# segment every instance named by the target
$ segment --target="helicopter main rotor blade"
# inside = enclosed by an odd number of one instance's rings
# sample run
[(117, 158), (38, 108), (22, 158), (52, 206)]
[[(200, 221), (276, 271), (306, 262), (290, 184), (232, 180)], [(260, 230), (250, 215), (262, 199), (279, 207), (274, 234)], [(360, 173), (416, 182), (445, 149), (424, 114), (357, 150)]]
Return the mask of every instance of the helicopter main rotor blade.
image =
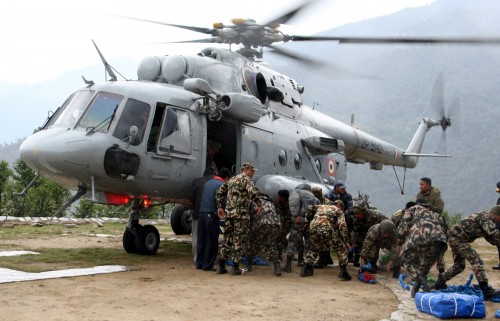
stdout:
[(264, 25), (272, 27), (282, 24), (285, 24), (299, 12), (303, 9), (311, 4), (317, 0), (310, 0), (305, 2), (296, 8), (290, 11), (285, 13), (278, 17), (264, 24)]
[(284, 41), (336, 41), (342, 44), (346, 44), (350, 43), (355, 44), (430, 44), (446, 43), (451, 44), (500, 44), (500, 38), (398, 38), (376, 37), (347, 37), (325, 36), (310, 36), (290, 35), (286, 35)]
[(163, 42), (161, 43), (223, 43), (222, 39), (221, 39), (218, 37), (213, 37), (215, 38), (210, 38), (191, 40), (181, 41)]
[(321, 62), (313, 60), (309, 58), (296, 54), (284, 49), (276, 47), (277, 46), (268, 45), (267, 47), (271, 49), (271, 52), (273, 52), (279, 55), (307, 64), (315, 67), (319, 67), (323, 65)]
[(191, 26), (174, 24), (166, 23), (157, 21), (138, 18), (121, 16), (123, 17), (122, 18), (145, 22), (152, 23), (180, 28), (193, 31), (196, 32), (213, 35), (215, 36), (215, 29)]

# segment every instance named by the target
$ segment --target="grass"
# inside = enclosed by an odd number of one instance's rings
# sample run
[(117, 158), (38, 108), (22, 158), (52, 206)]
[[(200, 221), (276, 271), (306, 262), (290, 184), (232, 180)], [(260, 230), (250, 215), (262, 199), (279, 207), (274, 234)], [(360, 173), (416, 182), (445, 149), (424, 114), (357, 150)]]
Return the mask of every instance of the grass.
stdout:
[[(72, 268), (84, 268), (102, 265), (111, 265), (138, 266), (154, 263), (159, 263), (176, 258), (191, 256), (191, 244), (171, 241), (162, 241), (158, 253), (153, 256), (145, 256), (127, 253), (121, 248), (88, 247), (84, 248), (38, 248), (34, 251), (41, 254), (35, 254), (7, 257), (0, 257), (0, 267), (29, 272), (40, 272)], [(79, 236), (91, 234), (105, 234), (121, 237), (126, 225), (122, 223), (107, 223), (102, 227), (97, 227), (91, 224), (83, 224), (71, 229), (61, 225), (46, 225), (42, 227), (35, 227), (24, 225), (20, 225), (13, 228), (0, 228), (0, 246), (5, 250), (20, 250), (19, 245), (16, 241), (22, 239), (41, 239), (41, 243), (45, 239), (62, 236), (66, 237)], [(160, 235), (171, 232), (170, 225), (157, 225)]]

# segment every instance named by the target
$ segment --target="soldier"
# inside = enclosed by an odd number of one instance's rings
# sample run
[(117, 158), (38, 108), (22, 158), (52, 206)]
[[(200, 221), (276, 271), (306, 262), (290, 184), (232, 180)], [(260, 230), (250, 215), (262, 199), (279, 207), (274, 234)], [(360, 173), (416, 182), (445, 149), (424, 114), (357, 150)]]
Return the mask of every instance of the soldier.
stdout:
[[(274, 203), (268, 195), (260, 192), (256, 200), (250, 204), (251, 222), (247, 254), (247, 265), (246, 265), (248, 272), (252, 271), (253, 258), (260, 250), (268, 254), (268, 258), (274, 262), (274, 274), (277, 276), (281, 276), (281, 270), (277, 248), (277, 240), (281, 227), (280, 218), (276, 212)], [(262, 209), (259, 214), (258, 208)]]
[(417, 204), (413, 201), (410, 201), (406, 203), (405, 208), (406, 209), (401, 209), (395, 212), (391, 217), (391, 219), (395, 226), (395, 228), (397, 228), (399, 224), (400, 220), (404, 215), (406, 211), (407, 210)]
[(311, 191), (311, 186), (307, 184), (299, 184), (290, 195), (289, 202), (292, 225), (288, 238), (287, 259), (285, 267), (283, 271), (289, 273), (291, 272), (291, 262), (295, 251), (298, 251), (298, 266), (302, 266), (304, 263), (303, 257), (304, 251), (307, 251), (309, 247), (309, 229), (305, 221), (305, 216), (308, 205), (315, 205), (320, 202), (314, 196)]
[(477, 251), (472, 248), (470, 244), (478, 238), (484, 237), (490, 244), (500, 245), (500, 231), (497, 230), (495, 224), (500, 223), (500, 206), (498, 205), (490, 210), (476, 213), (470, 215), (461, 220), (450, 228), (448, 235), (448, 243), (451, 248), (453, 257), (454, 265), (445, 272), (444, 274), (440, 275), (435, 285), (438, 289), (446, 287), (446, 282), (463, 271), (465, 267), (466, 260), (471, 264), (474, 274), (484, 295), (485, 300), (500, 294), (500, 291), (493, 290), (488, 284), (488, 280), (484, 268), (484, 264)]
[(360, 260), (360, 252), (364, 242), (367, 233), (369, 228), (374, 225), (381, 222), (387, 218), (381, 213), (377, 210), (368, 208), (366, 206), (362, 206), (358, 204), (355, 204), (352, 209), (351, 212), (353, 216), (353, 225), (351, 233), (351, 250), (354, 254), (353, 261), (353, 265), (356, 267), (360, 267), (359, 258)]
[[(430, 290), (427, 284), (426, 277), (432, 265), (442, 260), (444, 254), (447, 248), (446, 241), (446, 232), (447, 228), (446, 223), (442, 215), (434, 211), (433, 207), (426, 204), (425, 200), (417, 200), (416, 205), (408, 209), (400, 221), (397, 231), (398, 243), (401, 247), (400, 256), (401, 265), (405, 265), (416, 285), (412, 288), (411, 295), (412, 299), (422, 286), (425, 292)], [(445, 267), (437, 267), (441, 271)]]
[(288, 190), (279, 190), (277, 200), (278, 200), (277, 209), (280, 219), (280, 223), (281, 227), (277, 241), (277, 247), (279, 259), (281, 260), (283, 252), (287, 252), (286, 251), (288, 244), (287, 237), (290, 231), (292, 224), (290, 211), (289, 204), (289, 196), (290, 194)]
[(417, 200), (421, 199), (426, 200), (427, 204), (434, 207), (438, 213), (442, 214), (444, 207), (444, 203), (441, 197), (440, 190), (436, 187), (432, 185), (431, 179), (427, 177), (423, 177), (420, 181), (420, 190), (416, 197)]
[[(249, 162), (242, 164), (242, 172), (229, 180), (218, 189), (216, 195), (217, 210), (219, 218), (223, 218), (225, 214), (224, 234), (223, 243), (219, 252), (219, 265), (218, 274), (223, 274), (227, 272), (225, 268), (225, 260), (229, 258), (233, 261), (231, 275), (241, 275), (243, 271), (239, 269), (239, 261), (241, 257), (242, 251), (245, 248), (248, 241), (248, 234), (250, 226), (250, 216), (248, 209), (251, 201), (257, 197), (258, 191), (254, 186), (252, 178), (256, 169)], [(223, 207), (225, 198), (226, 202), (225, 213)]]
[(385, 249), (389, 250), (390, 256), (391, 258), (387, 268), (387, 272), (393, 267), (393, 277), (398, 279), (400, 270), (399, 263), (395, 229), (394, 223), (391, 220), (387, 219), (370, 227), (365, 238), (360, 255), (364, 265), (371, 264), (372, 268), (371, 272), (376, 273), (378, 268), (377, 263), (380, 249)]
[[(499, 193), (500, 193), (500, 180), (496, 185), (496, 192)], [(500, 263), (498, 265), (494, 266), (493, 265), (493, 269), (498, 270), (500, 270)], [(500, 261), (500, 246), (497, 246), (497, 249), (499, 260)], [(499, 197), (496, 203), (496, 205), (500, 205), (500, 197)], [(495, 225), (498, 230), (500, 230), (500, 223)]]
[[(313, 267), (319, 269), (323, 268), (328, 265), (333, 265), (333, 261), (330, 252), (330, 250), (319, 253), (319, 258), (317, 262), (315, 263)], [(320, 201), (321, 204), (328, 205), (333, 205), (333, 202), (329, 199), (325, 197), (324, 197), (322, 188), (320, 187), (314, 187), (313, 189), (312, 187), (312, 192), (316, 198)]]
[(314, 271), (313, 267), (313, 263), (316, 259), (319, 252), (329, 250), (333, 247), (337, 252), (340, 269), (339, 279), (345, 281), (352, 280), (346, 269), (347, 263), (347, 254), (346, 249), (350, 247), (348, 240), (348, 233), (343, 212), (335, 206), (329, 205), (316, 205), (314, 206), (309, 206), (307, 210), (306, 219), (309, 225), (310, 231), (310, 248), (306, 251), (305, 264), (302, 268), (300, 274), (302, 276), (312, 276)]

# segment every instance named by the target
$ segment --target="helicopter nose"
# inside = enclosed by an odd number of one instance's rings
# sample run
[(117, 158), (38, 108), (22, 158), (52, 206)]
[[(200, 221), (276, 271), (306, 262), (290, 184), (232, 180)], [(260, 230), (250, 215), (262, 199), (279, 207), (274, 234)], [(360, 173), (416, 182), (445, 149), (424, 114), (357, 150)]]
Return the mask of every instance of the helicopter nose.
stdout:
[(84, 133), (78, 132), (60, 128), (53, 128), (38, 132), (27, 138), (22, 144), (20, 148), (20, 156), (25, 163), (34, 170), (42, 172), (55, 180), (58, 178), (68, 177), (68, 173), (80, 173), (88, 169), (88, 156), (92, 154), (92, 148), (88, 139), (84, 139)]

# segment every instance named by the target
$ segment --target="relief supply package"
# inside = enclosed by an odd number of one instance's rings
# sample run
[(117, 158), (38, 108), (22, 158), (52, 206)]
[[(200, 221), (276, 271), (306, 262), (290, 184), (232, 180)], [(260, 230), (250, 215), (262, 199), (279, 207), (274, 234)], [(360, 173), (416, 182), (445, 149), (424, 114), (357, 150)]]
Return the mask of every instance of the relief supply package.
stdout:
[(486, 315), (486, 310), (483, 298), (478, 296), (465, 294), (455, 293), (429, 292), (418, 292), (415, 297), (416, 308), (420, 311), (430, 314), (442, 319), (453, 318), (484, 318)]

